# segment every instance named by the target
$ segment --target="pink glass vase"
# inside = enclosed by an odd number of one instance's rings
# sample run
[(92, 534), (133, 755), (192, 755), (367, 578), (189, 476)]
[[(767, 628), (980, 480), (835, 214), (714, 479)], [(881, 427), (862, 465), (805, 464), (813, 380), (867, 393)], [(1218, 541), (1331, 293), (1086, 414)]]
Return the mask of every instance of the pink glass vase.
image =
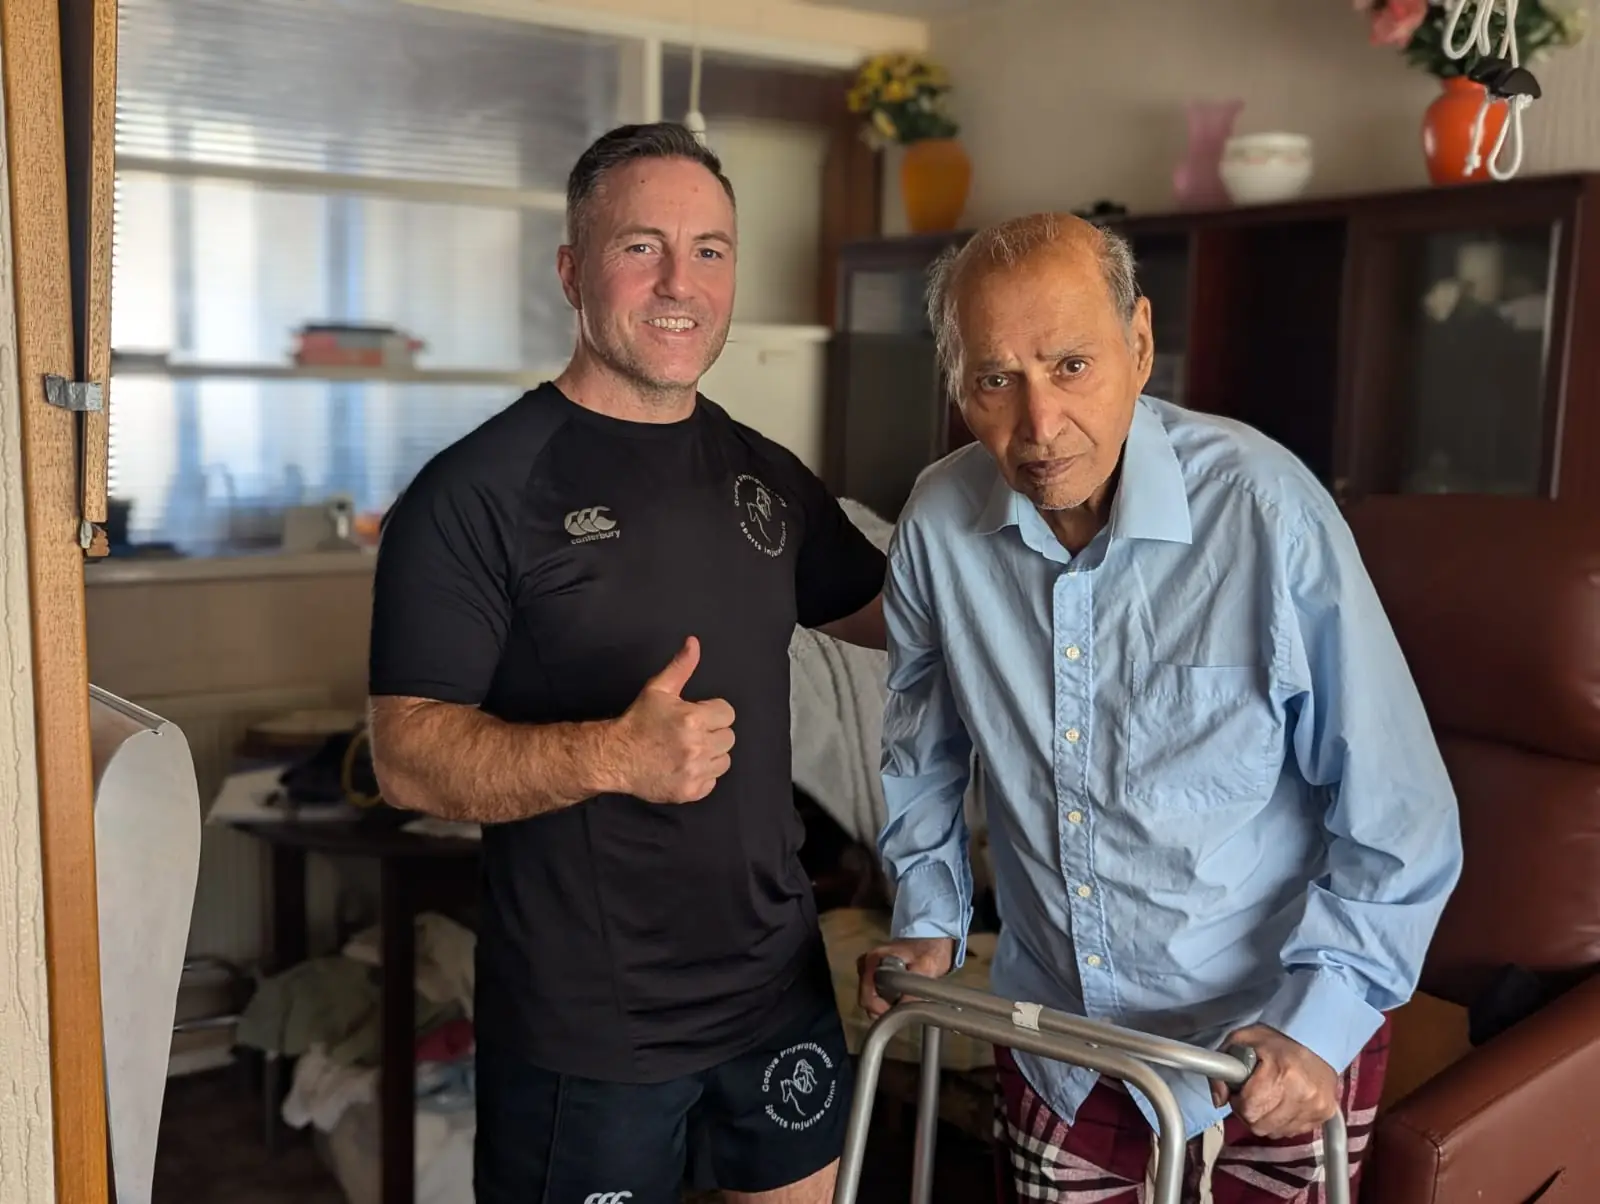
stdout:
[(1187, 208), (1224, 206), (1229, 200), (1218, 171), (1222, 151), (1244, 102), (1234, 99), (1216, 101), (1196, 100), (1186, 103), (1188, 139), (1185, 155), (1173, 170), (1173, 186), (1178, 205)]

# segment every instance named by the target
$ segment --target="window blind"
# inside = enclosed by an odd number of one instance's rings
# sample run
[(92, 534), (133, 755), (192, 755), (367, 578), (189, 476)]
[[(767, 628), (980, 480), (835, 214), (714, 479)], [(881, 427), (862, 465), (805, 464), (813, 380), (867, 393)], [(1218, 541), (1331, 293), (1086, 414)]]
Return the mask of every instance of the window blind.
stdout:
[[(129, 536), (199, 554), (273, 543), (283, 509), (348, 494), (360, 510), (382, 510), (432, 454), (511, 401), (529, 381), (554, 371), (570, 349), (573, 319), (555, 276), (565, 176), (583, 146), (619, 120), (628, 59), (624, 41), (418, 7), (396, 0), (124, 0), (119, 8), (118, 167), (113, 255), (111, 489), (129, 507)], [(289, 368), (293, 332), (305, 322), (388, 322), (423, 342), (415, 372), (378, 372), (369, 380), (314, 380)]]
[(405, 4), (399, 0), (123, 0), (119, 7), (118, 151), (120, 155), (516, 187), (560, 188), (573, 161), (596, 133), (614, 123), (622, 64), (621, 41)]

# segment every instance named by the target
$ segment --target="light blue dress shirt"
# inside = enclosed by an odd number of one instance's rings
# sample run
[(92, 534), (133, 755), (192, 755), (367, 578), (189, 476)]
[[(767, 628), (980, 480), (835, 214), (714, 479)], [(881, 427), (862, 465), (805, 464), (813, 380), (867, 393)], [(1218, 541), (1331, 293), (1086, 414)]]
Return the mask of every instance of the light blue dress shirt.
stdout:
[[(1136, 406), (1108, 525), (1078, 556), (1070, 554), (976, 444), (925, 470), (897, 524), (885, 594), (890, 656), (882, 770), (889, 815), (879, 846), (896, 884), (895, 937), (956, 937), (962, 958), (973, 893), (961, 801), (977, 751), (1002, 925), (990, 981), (996, 993), (1213, 1048), (1237, 1027), (1259, 1021), (1284, 1032), (1342, 1072), (1413, 988), (1439, 916), (1460, 871), (1460, 838), (1454, 794), (1411, 676), (1340, 511), (1308, 470), (1281, 446), (1240, 424), (1142, 397)], [(1070, 1121), (1097, 1075), (1018, 1053), (1019, 1068), (1057, 1113)], [(1165, 1071), (1192, 1137), (1223, 1118), (1201, 1077)]]

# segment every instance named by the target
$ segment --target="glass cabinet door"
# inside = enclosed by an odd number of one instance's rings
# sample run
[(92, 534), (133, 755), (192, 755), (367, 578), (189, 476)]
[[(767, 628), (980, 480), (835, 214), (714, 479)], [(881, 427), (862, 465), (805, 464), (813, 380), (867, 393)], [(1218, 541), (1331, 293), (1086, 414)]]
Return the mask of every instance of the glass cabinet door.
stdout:
[(1356, 491), (1387, 493), (1466, 493), (1541, 496), (1550, 492), (1557, 372), (1550, 361), (1557, 283), (1559, 222), (1388, 232), (1371, 239), (1359, 261), (1355, 323), (1358, 330), (1354, 426), (1346, 446)]
[(936, 359), (935, 342), (925, 303), (928, 269), (943, 248), (963, 236), (956, 234), (945, 237), (910, 238), (846, 247), (841, 256), (841, 306), (836, 333), (830, 344), (830, 390), (825, 480), (836, 493), (857, 500), (892, 522), (922, 469), (943, 454), (953, 433)]
[(1139, 289), (1151, 302), (1154, 348), (1154, 357), (1151, 376), (1145, 390), (1148, 394), (1179, 405), (1187, 404), (1188, 332), (1191, 243), (1187, 234), (1141, 236), (1133, 239)]
[(878, 334), (917, 337), (931, 333), (926, 308), (926, 267), (920, 265), (913, 267), (865, 267), (847, 273), (847, 295), (845, 299), (846, 330), (853, 334)]

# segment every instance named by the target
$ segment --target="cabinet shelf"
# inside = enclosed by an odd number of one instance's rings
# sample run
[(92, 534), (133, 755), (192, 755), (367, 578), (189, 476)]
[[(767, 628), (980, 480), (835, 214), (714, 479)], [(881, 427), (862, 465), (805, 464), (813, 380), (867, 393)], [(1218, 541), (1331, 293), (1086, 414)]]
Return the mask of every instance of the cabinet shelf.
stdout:
[(554, 371), (537, 372), (454, 368), (416, 368), (361, 366), (304, 366), (289, 364), (164, 361), (154, 359), (122, 357), (114, 354), (112, 360), (112, 377), (162, 377), (170, 379), (314, 380), (334, 382), (499, 386), (531, 388), (554, 376)]

